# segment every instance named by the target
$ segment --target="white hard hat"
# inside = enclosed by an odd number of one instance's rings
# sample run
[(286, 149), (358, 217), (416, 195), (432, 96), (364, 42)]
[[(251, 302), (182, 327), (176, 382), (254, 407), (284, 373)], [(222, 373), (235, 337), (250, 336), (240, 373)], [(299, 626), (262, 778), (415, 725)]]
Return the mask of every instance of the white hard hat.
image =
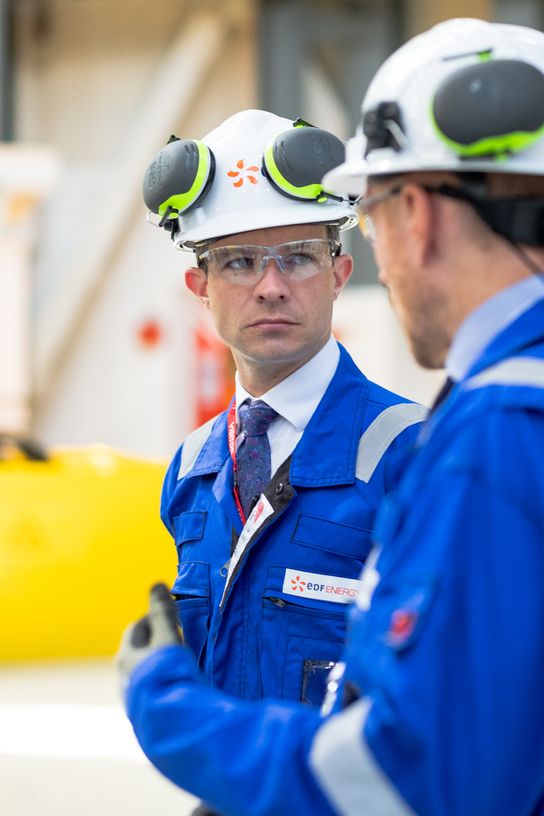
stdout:
[(366, 192), (367, 177), (418, 171), (446, 170), (456, 172), (495, 172), (544, 175), (544, 34), (527, 27), (486, 22), (478, 19), (452, 19), (436, 26), (409, 41), (386, 60), (371, 82), (362, 104), (362, 123), (355, 137), (348, 142), (345, 162), (324, 176), (326, 189), (342, 194), (359, 195)]
[(328, 195), (321, 182), (324, 173), (344, 160), (345, 146), (335, 135), (298, 120), (294, 122), (262, 110), (247, 110), (235, 114), (200, 140), (179, 140), (174, 137), (157, 155), (147, 171), (144, 180), (144, 199), (150, 210), (162, 216), (161, 224), (171, 231), (175, 247), (191, 247), (219, 237), (261, 228), (308, 223), (337, 223), (342, 230), (358, 223), (352, 203), (347, 199)]

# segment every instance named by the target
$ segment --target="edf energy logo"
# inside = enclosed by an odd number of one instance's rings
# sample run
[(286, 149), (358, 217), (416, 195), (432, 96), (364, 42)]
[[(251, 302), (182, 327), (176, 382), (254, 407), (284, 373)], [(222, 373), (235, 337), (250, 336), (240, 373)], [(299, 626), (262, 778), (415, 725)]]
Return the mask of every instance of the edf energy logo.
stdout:
[(282, 593), (338, 603), (348, 603), (356, 599), (359, 591), (359, 580), (336, 576), (309, 573), (286, 569), (282, 590)]
[(227, 176), (231, 179), (233, 179), (232, 184), (234, 187), (239, 188), (244, 185), (244, 181), (248, 181), (249, 183), (254, 185), (258, 183), (260, 168), (255, 165), (245, 166), (244, 159), (241, 159), (236, 162), (236, 169), (232, 169), (227, 172)]
[(301, 579), (299, 575), (294, 579), (291, 579), (291, 586), (296, 593), (297, 588), (300, 592), (304, 592), (304, 590), (306, 586), (306, 582), (302, 580)]

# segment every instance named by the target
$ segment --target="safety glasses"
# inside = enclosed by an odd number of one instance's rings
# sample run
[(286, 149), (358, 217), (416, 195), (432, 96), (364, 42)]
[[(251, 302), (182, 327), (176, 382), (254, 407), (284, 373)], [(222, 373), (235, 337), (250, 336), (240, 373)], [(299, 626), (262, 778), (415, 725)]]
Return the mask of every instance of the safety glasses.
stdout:
[(307, 239), (300, 241), (293, 241), (274, 246), (244, 245), (224, 246), (207, 249), (197, 254), (197, 265), (208, 273), (231, 283), (249, 286), (255, 285), (264, 277), (267, 265), (274, 260), (281, 272), (288, 280), (297, 282), (310, 278), (320, 273), (330, 266), (333, 258), (339, 255), (342, 246), (338, 241), (325, 239)]
[(363, 237), (371, 243), (374, 243), (376, 239), (376, 232), (374, 223), (371, 216), (371, 209), (377, 204), (387, 200), (399, 194), (403, 188), (403, 184), (383, 190), (373, 195), (362, 197), (356, 202), (356, 208), (359, 218), (359, 227)]

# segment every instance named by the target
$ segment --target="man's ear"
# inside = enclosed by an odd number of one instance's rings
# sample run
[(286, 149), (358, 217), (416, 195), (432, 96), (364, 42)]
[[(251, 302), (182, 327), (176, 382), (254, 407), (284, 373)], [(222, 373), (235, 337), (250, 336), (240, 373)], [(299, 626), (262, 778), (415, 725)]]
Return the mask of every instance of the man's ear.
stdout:
[(188, 289), (206, 305), (208, 305), (208, 286), (207, 277), (204, 271), (197, 267), (191, 267), (185, 271), (185, 282)]
[(334, 286), (334, 290), (335, 300), (339, 296), (342, 290), (349, 279), (353, 271), (353, 259), (351, 255), (347, 254), (342, 254), (335, 258), (333, 262)]
[(428, 261), (435, 242), (436, 214), (436, 209), (433, 205), (432, 194), (416, 182), (412, 183), (408, 182), (404, 184), (400, 195), (403, 211), (400, 217), (404, 219), (405, 235), (406, 240), (410, 242), (412, 249), (417, 253), (414, 262), (420, 266)]

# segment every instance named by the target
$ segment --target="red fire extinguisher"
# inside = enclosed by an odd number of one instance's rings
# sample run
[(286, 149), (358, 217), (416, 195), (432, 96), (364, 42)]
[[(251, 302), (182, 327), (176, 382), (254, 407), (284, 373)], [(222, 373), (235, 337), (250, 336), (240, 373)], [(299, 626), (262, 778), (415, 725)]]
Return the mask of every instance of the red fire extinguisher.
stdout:
[(196, 363), (196, 375), (197, 379), (195, 411), (195, 427), (199, 426), (226, 408), (234, 392), (234, 363), (229, 349), (205, 324), (201, 324), (195, 328), (194, 340)]

